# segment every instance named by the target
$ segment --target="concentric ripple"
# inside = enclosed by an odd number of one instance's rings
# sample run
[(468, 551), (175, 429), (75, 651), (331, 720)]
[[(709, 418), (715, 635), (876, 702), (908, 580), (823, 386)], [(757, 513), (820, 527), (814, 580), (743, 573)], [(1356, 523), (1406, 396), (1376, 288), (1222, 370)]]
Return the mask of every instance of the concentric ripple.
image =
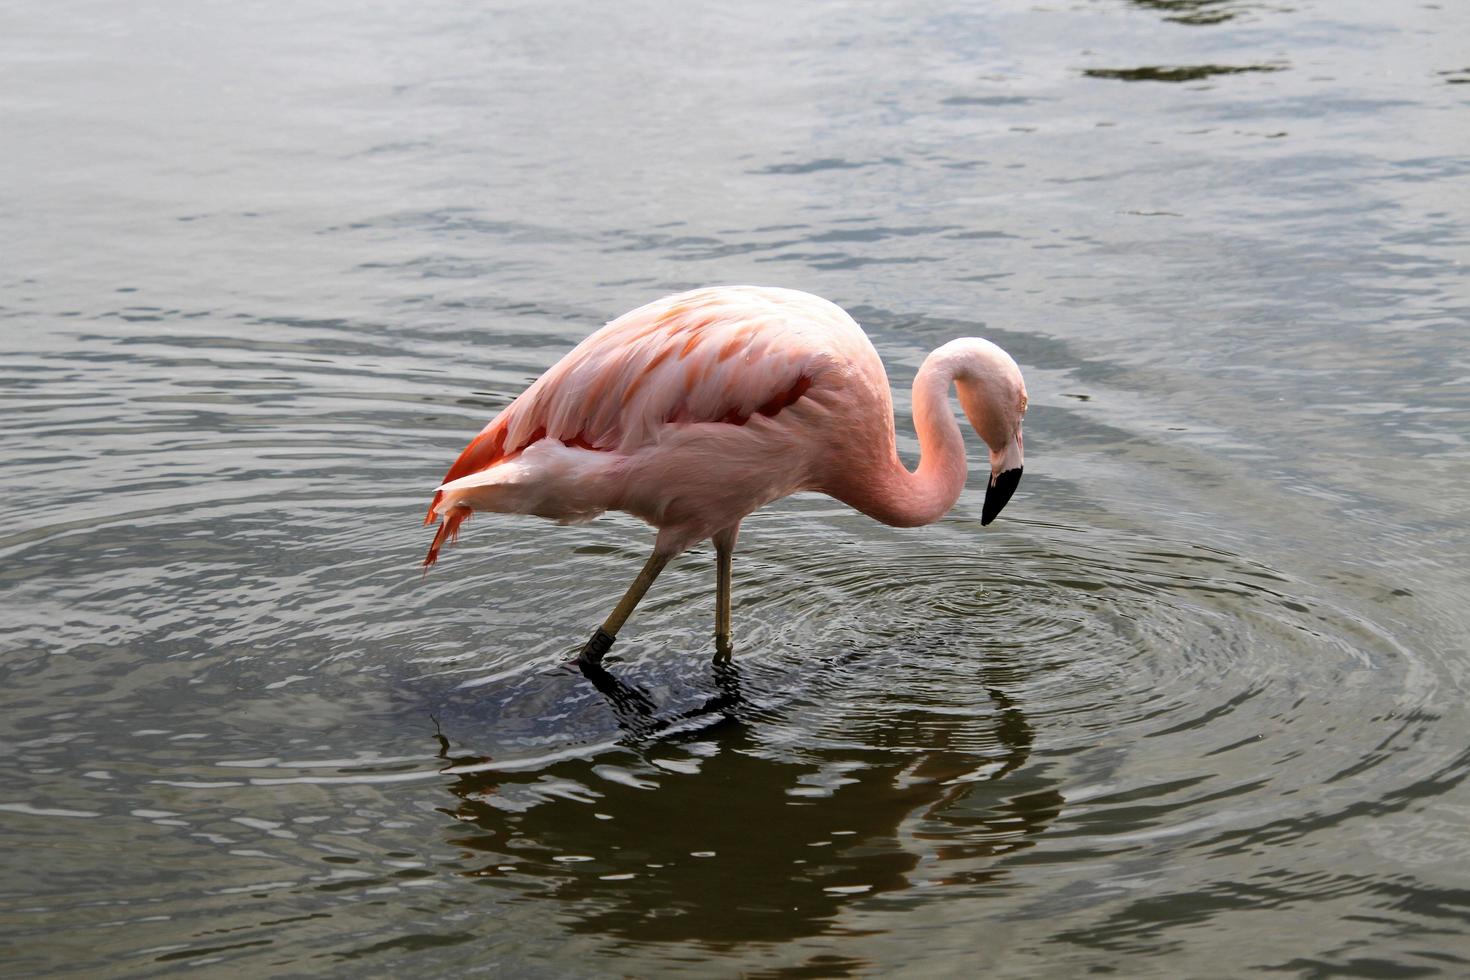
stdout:
[[(812, 932), (849, 896), (895, 892), (906, 902), (928, 902), (936, 885), (994, 888), (1034, 866), (1143, 860), (1192, 848), (1213, 855), (1292, 839), (1362, 808), (1449, 790), (1464, 778), (1470, 756), (1421, 752), (1436, 734), (1421, 703), (1437, 694), (1413, 652), (1283, 573), (1209, 547), (1174, 545), (1144, 536), (1020, 522), (982, 539), (975, 523), (958, 519), (923, 536), (870, 538), (864, 547), (835, 546), (822, 524), (785, 513), (760, 521), (737, 567), (739, 648), (733, 665), (708, 665), (708, 640), (687, 622), (707, 602), (703, 555), (686, 558), (624, 638), (625, 658), (598, 677), (546, 670), (569, 649), (553, 640), (532, 667), (471, 677), (445, 702), (446, 732), (471, 751), (446, 755), (456, 818), (473, 829), (454, 843), (483, 854), (462, 873), (495, 878), (508, 888), (551, 889), (572, 908), (576, 928), (642, 941), (772, 939)], [(715, 873), (738, 908), (711, 909), (699, 888)], [(1342, 680), (1372, 674), (1358, 705), (1343, 697)], [(1336, 711), (1364, 719), (1351, 727), (1321, 724)], [(585, 586), (571, 604), (597, 608)], [(571, 579), (539, 585), (577, 591)]]

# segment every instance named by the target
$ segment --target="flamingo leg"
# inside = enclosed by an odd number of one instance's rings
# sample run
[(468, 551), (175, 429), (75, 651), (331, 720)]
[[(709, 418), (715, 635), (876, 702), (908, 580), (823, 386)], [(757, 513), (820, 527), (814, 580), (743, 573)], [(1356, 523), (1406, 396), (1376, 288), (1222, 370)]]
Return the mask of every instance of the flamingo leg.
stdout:
[(617, 634), (667, 563), (671, 556), (656, 549), (613, 611), (585, 644), (577, 659), (578, 663), (585, 665), (599, 666), (604, 656), (615, 640)]
[(716, 580), (717, 585), (715, 635), (717, 662), (728, 662), (733, 652), (731, 633), (731, 603), (732, 563), (735, 540), (738, 530), (738, 526), (714, 535), (717, 557)]
[(716, 656), (720, 659), (728, 659), (733, 651), (731, 643), (731, 595), (732, 549), (717, 546), (717, 588), (715, 632)]

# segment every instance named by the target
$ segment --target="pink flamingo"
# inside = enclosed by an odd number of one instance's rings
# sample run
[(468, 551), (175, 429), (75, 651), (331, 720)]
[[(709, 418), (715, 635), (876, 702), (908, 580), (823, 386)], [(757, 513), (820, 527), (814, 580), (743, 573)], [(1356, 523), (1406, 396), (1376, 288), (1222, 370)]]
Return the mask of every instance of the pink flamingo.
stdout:
[(581, 651), (578, 662), (596, 667), (641, 598), (670, 559), (704, 539), (713, 538), (717, 556), (716, 646), (720, 657), (729, 657), (731, 564), (740, 521), (761, 506), (798, 491), (819, 490), (886, 524), (905, 527), (935, 523), (954, 505), (969, 471), (962, 436), (948, 402), (952, 382), (968, 420), (989, 448), (991, 473), (980, 522), (989, 525), (1012, 495), (1023, 472), (1022, 422), (1028, 399), (1019, 366), (1003, 349), (984, 339), (956, 339), (927, 356), (913, 383), (913, 416), (921, 447), (920, 466), (910, 473), (897, 454), (890, 386), (877, 352), (856, 321), (832, 302), (791, 289), (738, 286), (700, 289), (666, 297), (622, 315), (585, 339), (497, 415), (461, 453), (434, 494), (425, 523), (441, 521), (423, 565), (429, 566), (474, 510), (529, 514), (566, 523), (587, 521), (610, 509), (631, 513), (658, 529), (653, 553), (623, 598)]

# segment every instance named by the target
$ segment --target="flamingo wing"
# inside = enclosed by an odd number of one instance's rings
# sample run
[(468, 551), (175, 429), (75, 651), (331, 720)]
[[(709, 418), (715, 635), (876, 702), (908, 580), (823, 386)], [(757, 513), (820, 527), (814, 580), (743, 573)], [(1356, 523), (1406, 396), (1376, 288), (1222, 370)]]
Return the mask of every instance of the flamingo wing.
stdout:
[[(753, 415), (774, 416), (805, 395), (829, 357), (797, 324), (813, 317), (812, 301), (823, 304), (820, 313), (851, 322), (837, 307), (795, 291), (724, 287), (673, 295), (633, 310), (593, 333), (552, 367), (502, 411), (469, 444), (446, 473), (444, 484), (481, 471), (513, 457), (540, 439), (550, 438), (578, 448), (626, 453), (656, 443), (664, 426), (693, 423), (745, 424)], [(453, 539), (470, 509), (456, 506), (445, 515), (425, 563), (432, 564), (444, 539)], [(436, 492), (424, 523), (435, 521), (443, 490)]]

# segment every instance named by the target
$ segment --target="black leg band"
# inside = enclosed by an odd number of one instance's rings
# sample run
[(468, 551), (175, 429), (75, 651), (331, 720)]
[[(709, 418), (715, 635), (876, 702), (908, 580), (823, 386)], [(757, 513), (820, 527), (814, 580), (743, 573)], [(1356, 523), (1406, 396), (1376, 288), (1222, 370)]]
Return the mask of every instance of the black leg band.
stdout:
[(615, 641), (614, 635), (599, 627), (595, 631), (582, 650), (580, 657), (583, 661), (595, 664), (600, 663), (603, 657), (611, 647)]

